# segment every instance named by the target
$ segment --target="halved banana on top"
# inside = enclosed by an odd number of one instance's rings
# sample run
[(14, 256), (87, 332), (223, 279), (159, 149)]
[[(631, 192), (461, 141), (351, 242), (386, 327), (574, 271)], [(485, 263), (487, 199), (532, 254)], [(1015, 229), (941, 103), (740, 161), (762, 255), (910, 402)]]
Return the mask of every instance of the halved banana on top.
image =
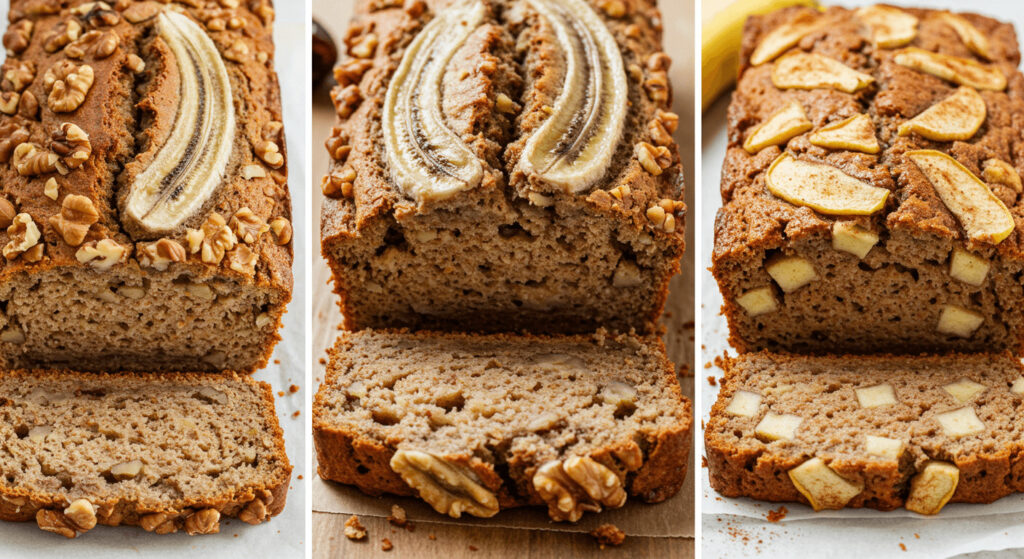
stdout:
[(618, 145), (628, 107), (628, 86), (622, 58), (618, 45), (600, 16), (584, 0), (528, 0), (530, 4), (552, 27), (565, 57), (565, 80), (550, 117), (532, 134), (524, 147), (520, 165), (523, 171), (571, 192), (582, 192), (603, 176)]
[(150, 164), (135, 177), (126, 199), (123, 218), (148, 235), (170, 232), (201, 208), (219, 187), (234, 144), (236, 127), (231, 85), (221, 54), (204, 29), (185, 15), (166, 10), (157, 17), (156, 31), (173, 53), (180, 76), (177, 111), (171, 133)]
[(406, 51), (388, 86), (382, 118), (382, 133), (394, 182), (404, 194), (420, 203), (446, 199), (459, 192), (477, 187), (483, 176), (483, 164), (462, 138), (449, 128), (442, 113), (443, 78), (450, 61), (472, 33), (484, 21), (487, 11), (483, 3), (478, 1), (454, 5), (438, 13), (417, 35)]

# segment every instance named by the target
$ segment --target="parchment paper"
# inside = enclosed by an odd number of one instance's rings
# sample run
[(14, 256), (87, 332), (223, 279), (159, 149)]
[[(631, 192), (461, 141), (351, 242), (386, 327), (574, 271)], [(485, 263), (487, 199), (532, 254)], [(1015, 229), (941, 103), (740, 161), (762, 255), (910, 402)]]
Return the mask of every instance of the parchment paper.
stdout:
[[(308, 251), (306, 185), (307, 126), (306, 111), (308, 60), (305, 10), (302, 1), (275, 2), (277, 19), (275, 23), (276, 67), (280, 78), (289, 164), (289, 184), (292, 192), (295, 286), (279, 342), (267, 368), (255, 374), (254, 378), (272, 384), (275, 393), (277, 413), (286, 438), (286, 451), (293, 467), (292, 480), (285, 510), (267, 523), (251, 526), (234, 519), (222, 520), (219, 534), (191, 537), (181, 533), (160, 536), (147, 533), (136, 527), (98, 527), (72, 541), (40, 530), (35, 523), (0, 523), (0, 558), (74, 557), (81, 559), (144, 556), (148, 559), (195, 557), (237, 559), (258, 557), (301, 558), (304, 550), (307, 503), (305, 493), (307, 477), (296, 478), (305, 471), (306, 462), (304, 433), (305, 405), (305, 312), (307, 292), (304, 276)], [(8, 4), (0, 4), (0, 20), (6, 21)], [(302, 388), (295, 395), (289, 392), (288, 387), (293, 384)]]
[[(525, 509), (504, 511), (492, 519), (475, 519), (464, 515), (458, 524), (579, 532), (588, 532), (599, 524), (612, 522), (631, 536), (694, 537), (694, 484), (692, 452), (687, 482), (675, 497), (656, 506), (630, 501), (624, 508), (586, 516), (576, 525), (550, 522), (542, 509)], [(693, 11), (691, 1), (661, 2), (664, 17), (666, 50), (672, 57), (671, 79), (675, 87), (673, 108), (680, 116), (680, 125), (676, 135), (683, 161), (687, 185), (688, 207), (693, 209), (693, 90)], [(389, 496), (378, 498), (367, 497), (354, 488), (322, 481), (315, 475), (315, 463), (312, 485), (313, 511), (387, 517), (392, 504), (400, 504), (415, 522), (457, 522), (435, 512), (427, 505), (415, 499)], [(689, 253), (684, 258), (684, 272), (674, 280), (666, 321), (666, 343), (673, 361), (692, 370), (693, 356), (693, 266)], [(337, 337), (341, 317), (327, 281), (330, 273), (318, 253), (314, 258), (313, 345), (314, 359), (319, 360)], [(313, 118), (313, 176), (317, 179), (327, 171), (327, 153), (320, 148), (334, 122), (334, 113), (323, 90), (314, 95)], [(338, 39), (343, 35), (351, 13), (352, 0), (313, 0), (314, 17)], [(318, 224), (321, 194), (317, 187), (313, 193), (314, 219)], [(318, 363), (314, 367), (314, 384), (319, 385), (325, 368)], [(692, 397), (692, 378), (683, 377), (684, 393)], [(694, 245), (688, 217), (687, 247)], [(319, 224), (313, 237), (319, 239)]]
[[(702, 502), (702, 548), (706, 557), (734, 556), (758, 552), (785, 552), (788, 556), (849, 557), (859, 554), (901, 552), (900, 543), (906, 547), (906, 557), (941, 559), (969, 552), (1024, 547), (1024, 495), (1013, 495), (989, 505), (953, 504), (946, 506), (938, 517), (926, 517), (901, 509), (889, 512), (861, 509), (815, 512), (808, 506), (785, 502), (787, 513), (782, 521), (775, 523), (765, 520), (769, 511), (778, 509), (784, 503), (766, 503), (745, 499), (726, 499), (710, 488), (706, 468), (701, 468), (700, 483)], [(725, 353), (736, 354), (727, 343), (728, 331), (725, 319), (719, 313), (723, 300), (709, 271), (713, 241), (713, 218), (721, 204), (719, 189), (720, 172), (727, 145), (726, 114), (728, 99), (726, 95), (703, 115), (702, 166), (703, 197), (699, 237), (701, 322), (699, 327), (702, 347), (701, 365), (696, 376), (701, 394), (701, 418), (707, 418), (719, 390), (705, 379), (710, 375), (720, 378), (722, 371), (716, 367), (704, 368), (704, 364)], [(970, 10), (1013, 22), (1019, 31), (1024, 29), (1024, 15), (1018, 3), (992, 0), (974, 0), (969, 7), (953, 1), (915, 2), (896, 1), (887, 3)], [(848, 6), (869, 5), (875, 2), (850, 1), (842, 4)]]

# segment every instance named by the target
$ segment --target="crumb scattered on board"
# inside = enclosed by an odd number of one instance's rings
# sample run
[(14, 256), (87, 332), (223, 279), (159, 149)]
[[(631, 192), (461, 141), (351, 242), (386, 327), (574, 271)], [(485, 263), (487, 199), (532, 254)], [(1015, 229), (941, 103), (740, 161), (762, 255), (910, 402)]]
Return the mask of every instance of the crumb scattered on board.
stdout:
[(906, 545), (903, 543), (899, 543), (899, 546), (902, 551), (906, 552), (907, 550)]
[(616, 526), (612, 524), (602, 524), (589, 533), (594, 537), (598, 544), (600, 549), (604, 549), (608, 546), (618, 547), (626, 540), (626, 534)]
[(381, 541), (381, 549), (384, 551), (389, 551), (393, 549), (393, 545), (391, 541), (387, 538), (383, 538)]
[(361, 523), (357, 515), (351, 515), (346, 521), (344, 525), (344, 534), (349, 540), (357, 541), (366, 538), (367, 532), (365, 528)]
[(468, 546), (469, 550), (474, 552), (478, 550), (478, 548), (477, 547), (473, 545), (470, 545)]
[(714, 375), (710, 375), (707, 377), (707, 381), (710, 386), (715, 386), (717, 385), (717, 381), (715, 376)]
[(298, 410), (292, 414), (293, 419), (299, 417), (301, 412)]
[(401, 527), (405, 527), (408, 522), (406, 511), (400, 506), (394, 503), (391, 508), (391, 515), (387, 517), (388, 522), (394, 526)]
[(788, 510), (785, 506), (781, 506), (775, 510), (769, 510), (766, 516), (766, 519), (771, 522), (778, 522), (785, 518), (788, 514)]
[(293, 394), (299, 391), (300, 387), (294, 384), (293, 384), (289, 386), (289, 392)]

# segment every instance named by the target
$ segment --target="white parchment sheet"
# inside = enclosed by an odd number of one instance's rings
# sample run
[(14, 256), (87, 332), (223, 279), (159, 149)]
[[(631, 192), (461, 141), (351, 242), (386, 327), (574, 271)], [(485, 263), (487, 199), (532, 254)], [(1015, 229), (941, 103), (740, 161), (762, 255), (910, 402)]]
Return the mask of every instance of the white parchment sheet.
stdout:
[[(745, 499), (730, 499), (722, 497), (709, 487), (707, 468), (699, 468), (702, 508), (702, 548), (704, 557), (738, 557), (761, 554), (795, 557), (887, 557), (941, 559), (978, 551), (1017, 549), (998, 557), (1024, 557), (1024, 495), (1013, 495), (989, 505), (952, 504), (945, 507), (938, 517), (926, 517), (900, 509), (889, 512), (859, 509), (815, 513), (810, 507), (793, 503), (766, 503)], [(704, 364), (725, 353), (736, 354), (727, 342), (728, 330), (725, 319), (719, 313), (722, 302), (719, 291), (710, 272), (714, 216), (721, 203), (719, 192), (720, 172), (727, 145), (726, 112), (728, 97), (721, 99), (703, 115), (702, 162), (702, 200), (698, 255), (702, 350), (697, 373), (698, 390), (702, 396), (700, 417), (706, 419), (717, 397), (718, 385), (712, 386), (705, 378), (712, 374), (720, 378), (722, 373), (717, 367), (703, 368)], [(1013, 22), (1019, 34), (1024, 30), (1024, 4), (1012, 1), (974, 0), (968, 4), (951, 0), (918, 2), (890, 1), (886, 3), (974, 11)], [(784, 505), (788, 512), (781, 522), (768, 522), (767, 513)], [(870, 5), (875, 2), (849, 1), (844, 6)], [(698, 444), (703, 455), (703, 439)]]
[[(304, 275), (308, 242), (306, 213), (306, 112), (308, 57), (304, 2), (290, 0), (275, 2), (276, 18), (274, 35), (276, 47), (276, 67), (280, 79), (289, 166), (289, 183), (292, 195), (295, 282), (292, 300), (283, 321), (282, 339), (276, 347), (269, 366), (254, 375), (255, 379), (270, 383), (274, 389), (277, 414), (285, 435), (287, 455), (294, 469), (285, 510), (267, 523), (251, 526), (235, 519), (222, 519), (220, 534), (191, 537), (182, 533), (160, 536), (147, 533), (136, 527), (99, 527), (73, 540), (39, 530), (34, 523), (0, 523), (0, 559), (72, 557), (79, 559), (103, 559), (129, 557), (180, 559), (191, 557), (230, 559), (273, 557), (282, 559), (302, 558), (305, 541), (306, 479), (297, 479), (305, 470), (305, 375), (305, 309), (306, 293)], [(0, 21), (7, 21), (8, 1), (0, 4)], [(298, 393), (289, 393), (289, 385), (300, 386)]]

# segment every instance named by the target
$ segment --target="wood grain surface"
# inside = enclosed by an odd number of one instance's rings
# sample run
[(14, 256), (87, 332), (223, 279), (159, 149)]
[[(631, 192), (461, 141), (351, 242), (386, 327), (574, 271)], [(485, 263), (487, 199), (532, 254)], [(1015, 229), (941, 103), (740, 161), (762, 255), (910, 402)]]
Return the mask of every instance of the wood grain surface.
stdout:
[[(348, 514), (318, 511), (314, 494), (313, 529), (313, 558), (357, 557), (362, 558), (391, 557), (442, 558), (453, 559), (503, 557), (532, 558), (588, 556), (598, 551), (597, 543), (586, 533), (547, 529), (527, 529), (459, 524), (440, 516), (428, 516), (431, 520), (418, 520), (414, 532), (392, 526), (382, 517), (364, 514), (359, 518), (370, 534), (363, 542), (350, 542), (342, 533)], [(694, 102), (693, 11), (692, 0), (662, 0), (666, 51), (672, 58), (671, 78), (675, 85), (673, 110), (681, 116), (676, 136), (684, 167), (687, 208), (694, 208), (693, 172), (694, 158)], [(664, 322), (666, 327), (665, 338), (670, 356), (679, 367), (684, 392), (692, 398), (694, 361), (693, 292), (694, 265), (690, 250), (684, 257), (682, 273), (674, 279)], [(314, 257), (313, 336), (314, 361), (318, 361), (337, 336), (341, 318), (329, 283), (329, 270), (316, 249)], [(328, 87), (314, 91), (312, 127), (312, 175), (314, 231), (314, 246), (318, 246), (320, 209), (322, 200), (318, 182), (327, 169), (328, 157), (322, 145), (336, 119), (328, 95)], [(651, 557), (689, 559), (694, 556), (694, 526), (686, 526), (678, 532), (684, 537), (660, 537), (628, 536), (624, 546), (602, 550), (602, 557)], [(313, 16), (337, 39), (341, 37), (351, 14), (354, 0), (313, 0)], [(684, 503), (687, 521), (694, 517), (694, 460), (691, 452), (690, 476), (678, 498)], [(324, 366), (317, 362), (314, 366), (314, 383), (318, 385), (323, 378)], [(388, 538), (393, 547), (389, 552), (382, 549), (382, 538)], [(693, 247), (692, 227), (687, 227), (687, 247)]]

